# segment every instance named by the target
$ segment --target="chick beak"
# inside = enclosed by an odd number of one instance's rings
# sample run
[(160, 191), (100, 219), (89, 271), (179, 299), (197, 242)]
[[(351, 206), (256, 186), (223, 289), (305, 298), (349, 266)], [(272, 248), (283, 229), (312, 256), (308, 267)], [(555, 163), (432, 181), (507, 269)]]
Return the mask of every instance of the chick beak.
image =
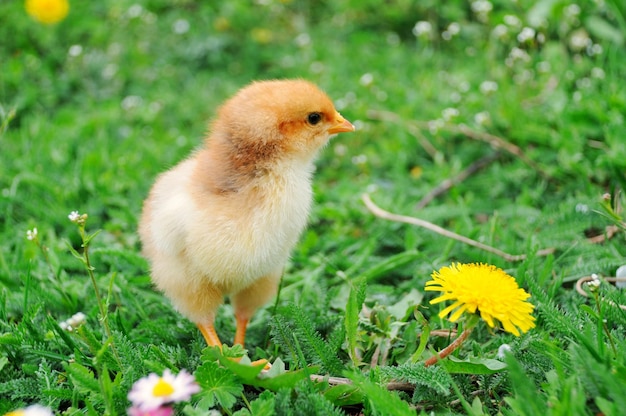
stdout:
[(335, 124), (331, 126), (327, 131), (331, 134), (335, 134), (343, 132), (350, 132), (355, 131), (354, 125), (347, 120), (342, 117), (339, 113), (336, 113)]

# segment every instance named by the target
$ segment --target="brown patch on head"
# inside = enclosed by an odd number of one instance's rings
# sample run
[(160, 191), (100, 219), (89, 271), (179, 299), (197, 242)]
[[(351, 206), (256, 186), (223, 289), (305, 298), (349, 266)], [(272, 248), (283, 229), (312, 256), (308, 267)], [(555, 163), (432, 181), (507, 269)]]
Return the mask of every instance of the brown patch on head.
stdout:
[[(324, 144), (328, 136), (328, 128), (334, 121), (337, 113), (329, 97), (312, 83), (301, 80), (257, 81), (242, 89), (219, 109), (217, 118), (212, 127), (212, 133), (207, 139), (207, 146), (209, 153), (211, 176), (217, 189), (235, 189), (238, 183), (261, 175), (280, 159), (291, 157), (301, 159), (312, 158), (319, 147)], [(319, 114), (320, 119), (313, 123), (306, 117), (313, 113)]]

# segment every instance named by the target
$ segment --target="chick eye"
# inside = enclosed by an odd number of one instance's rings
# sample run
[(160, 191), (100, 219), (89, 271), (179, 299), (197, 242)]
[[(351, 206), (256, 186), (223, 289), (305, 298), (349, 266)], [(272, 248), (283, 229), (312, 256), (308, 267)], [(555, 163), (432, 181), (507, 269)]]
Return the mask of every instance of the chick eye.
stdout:
[(314, 112), (309, 114), (308, 113), (307, 119), (308, 123), (312, 125), (316, 125), (317, 124), (322, 120), (322, 116), (320, 113)]

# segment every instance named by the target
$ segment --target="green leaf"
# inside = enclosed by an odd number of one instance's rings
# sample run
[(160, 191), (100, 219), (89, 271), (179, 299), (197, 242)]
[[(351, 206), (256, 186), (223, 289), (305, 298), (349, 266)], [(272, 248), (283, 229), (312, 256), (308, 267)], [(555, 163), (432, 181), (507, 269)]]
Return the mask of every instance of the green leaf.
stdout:
[(355, 366), (358, 366), (359, 360), (357, 352), (359, 316), (365, 298), (366, 284), (366, 280), (362, 277), (351, 282), (351, 288), (346, 307), (346, 311), (344, 321), (345, 330), (348, 343), (348, 351)]
[(258, 398), (250, 403), (249, 409), (245, 408), (238, 411), (233, 414), (233, 416), (261, 416), (270, 415), (274, 414), (275, 397), (272, 393), (268, 391), (264, 391)]
[(389, 391), (385, 388), (367, 379), (358, 373), (352, 373), (347, 375), (352, 379), (354, 383), (362, 392), (368, 401), (375, 415), (396, 416), (415, 416), (415, 410), (411, 409), (408, 403), (404, 401), (394, 392)]
[(72, 363), (67, 366), (67, 372), (70, 379), (74, 385), (76, 389), (84, 393), (88, 393), (91, 392), (100, 393), (100, 387), (99, 382), (95, 379), (94, 375), (91, 370), (84, 366), (80, 364), (76, 363)]
[(231, 409), (236, 402), (238, 397), (243, 391), (243, 387), (241, 383), (237, 381), (233, 373), (228, 369), (220, 367), (218, 363), (211, 361), (206, 361), (198, 368), (194, 374), (198, 383), (202, 388), (201, 398), (199, 404), (207, 410), (218, 404), (225, 409)]
[(264, 365), (252, 365), (234, 361), (230, 358), (220, 356), (218, 361), (246, 384), (254, 379), (260, 374), (264, 367)]
[(332, 386), (324, 392), (325, 398), (337, 406), (344, 406), (362, 403), (365, 398), (363, 391), (358, 387), (352, 384), (342, 384), (340, 385)]
[(418, 251), (407, 251), (387, 258), (366, 271), (358, 278), (358, 280), (363, 279), (368, 282), (376, 279), (381, 276), (388, 274), (389, 272), (416, 260), (419, 256)]
[(262, 377), (251, 380), (248, 384), (253, 386), (276, 391), (283, 388), (292, 389), (300, 381), (309, 378), (310, 374), (314, 373), (319, 370), (319, 366), (313, 366), (294, 371), (289, 371), (275, 377)]
[(493, 359), (488, 359), (473, 357), (468, 358), (464, 360), (459, 359), (453, 356), (449, 356), (447, 360), (441, 360), (440, 363), (449, 373), (466, 374), (492, 374), (500, 372), (507, 368), (506, 363)]
[(386, 308), (398, 321), (406, 321), (407, 317), (412, 313), (416, 306), (420, 304), (424, 296), (424, 294), (413, 287), (408, 293), (403, 296), (400, 300), (393, 305)]

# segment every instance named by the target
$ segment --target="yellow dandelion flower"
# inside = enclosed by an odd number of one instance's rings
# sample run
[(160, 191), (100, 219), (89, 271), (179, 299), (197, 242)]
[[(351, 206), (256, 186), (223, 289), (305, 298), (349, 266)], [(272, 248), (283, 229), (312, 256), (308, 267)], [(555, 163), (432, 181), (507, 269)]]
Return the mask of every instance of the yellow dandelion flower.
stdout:
[(504, 330), (517, 336), (535, 326), (535, 319), (532, 315), (534, 306), (526, 300), (531, 296), (518, 286), (514, 278), (495, 266), (484, 264), (465, 264), (457, 263), (434, 272), (431, 276), (433, 280), (427, 282), (424, 290), (444, 292), (429, 303), (434, 304), (449, 300), (454, 302), (450, 305), (443, 309), (438, 316), (442, 318), (450, 314), (450, 321), (455, 322), (466, 312), (474, 314), (478, 311), (481, 317), (491, 328), (495, 326), (494, 320), (500, 321)]
[(69, 11), (69, 4), (68, 0), (25, 0), (25, 8), (28, 14), (36, 20), (45, 24), (54, 24), (64, 19), (67, 15)]

